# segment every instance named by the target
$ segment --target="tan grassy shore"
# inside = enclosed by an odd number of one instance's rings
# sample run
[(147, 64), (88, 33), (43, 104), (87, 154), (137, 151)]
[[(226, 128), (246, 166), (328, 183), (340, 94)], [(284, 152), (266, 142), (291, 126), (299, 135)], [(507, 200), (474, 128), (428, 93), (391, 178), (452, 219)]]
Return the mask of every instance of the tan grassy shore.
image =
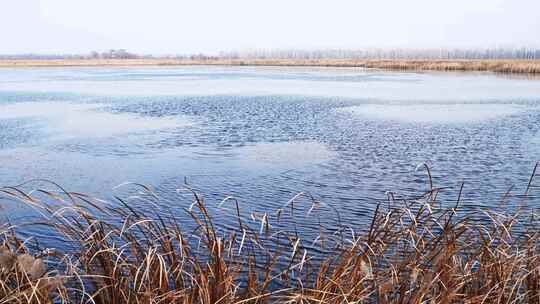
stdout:
[(394, 70), (408, 70), (419, 71), (423, 70), (444, 71), (486, 71), (504, 73), (540, 74), (540, 60), (362, 60), (344, 59), (340, 60), (334, 59), (303, 60), (291, 59), (215, 59), (201, 60), (179, 59), (63, 59), (59, 60), (0, 60), (0, 67), (46, 67), (87, 66), (171, 66), (194, 65), (252, 66), (313, 66), (336, 67), (349, 67), (372, 68)]

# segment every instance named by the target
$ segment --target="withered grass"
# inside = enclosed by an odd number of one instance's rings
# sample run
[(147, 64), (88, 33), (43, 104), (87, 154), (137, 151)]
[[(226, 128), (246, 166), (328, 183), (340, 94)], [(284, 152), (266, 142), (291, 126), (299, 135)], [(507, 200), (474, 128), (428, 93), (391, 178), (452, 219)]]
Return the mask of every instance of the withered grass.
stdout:
[[(441, 189), (434, 187), (430, 180), (430, 190), (412, 199), (396, 199), (392, 194), (377, 206), (366, 229), (356, 231), (338, 222), (333, 232), (321, 230), (315, 240), (304, 240), (296, 233), (277, 230), (281, 218), (301, 209), (294, 204), (300, 194), (275, 211), (258, 215), (242, 216), (240, 204), (230, 196), (212, 208), (193, 190), (191, 202), (186, 202), (184, 210), (191, 220), (189, 226), (170, 211), (151, 204), (144, 210), (130, 206), (129, 201), (118, 198), (115, 207), (80, 193), (36, 189), (24, 192), (22, 186), (0, 188), (1, 202), (16, 201), (32, 208), (44, 218), (38, 224), (65, 240), (66, 248), (37, 251), (16, 234), (25, 226), (3, 226), (1, 235), (3, 246), (0, 250), (0, 303), (289, 303), (540, 303), (540, 231), (535, 213), (519, 209), (511, 213), (503, 211), (506, 197), (500, 202), (493, 202), (493, 208), (462, 209), (462, 191), (454, 202), (442, 202), (437, 198)], [(228, 208), (237, 228), (221, 229), (211, 214), (214, 208)], [(312, 216), (325, 205), (313, 198), (310, 206), (306, 206), (307, 216)], [(144, 195), (157, 200), (150, 188), (138, 185)], [(533, 186), (533, 175), (526, 191), (519, 199), (525, 199)], [(315, 244), (316, 250), (308, 244)]]

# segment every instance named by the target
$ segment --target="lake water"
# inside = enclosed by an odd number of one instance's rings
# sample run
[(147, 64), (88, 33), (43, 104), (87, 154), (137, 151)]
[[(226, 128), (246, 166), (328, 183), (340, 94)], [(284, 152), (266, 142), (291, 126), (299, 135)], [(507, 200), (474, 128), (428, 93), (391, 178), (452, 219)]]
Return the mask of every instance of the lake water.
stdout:
[[(523, 193), (535, 163), (540, 157), (540, 80), (480, 73), (398, 73), (358, 69), (242, 67), (181, 67), (177, 68), (53, 68), (0, 70), (0, 185), (14, 185), (33, 178), (51, 179), (69, 190), (87, 193), (107, 199), (122, 190), (114, 187), (126, 182), (138, 182), (151, 186), (174, 214), (191, 203), (180, 190), (186, 182), (199, 192), (209, 205), (215, 206), (228, 195), (237, 198), (245, 212), (270, 212), (277, 209), (301, 191), (340, 211), (343, 222), (362, 229), (377, 203), (387, 198), (387, 190), (402, 196), (418, 195), (429, 188), (425, 171), (416, 167), (423, 162), (430, 165), (436, 186), (447, 187), (442, 198), (454, 203), (461, 182), (465, 182), (464, 193), (464, 208), (494, 206), (511, 185), (515, 194)], [(17, 205), (4, 205), (3, 221), (23, 221), (28, 214)], [(534, 187), (526, 204), (531, 207), (540, 207)], [(299, 225), (301, 230), (317, 229), (318, 221), (306, 221)], [(318, 219), (331, 227), (335, 217), (329, 208), (328, 215)], [(136, 208), (153, 208), (140, 203)], [(38, 181), (26, 187), (39, 187)], [(224, 215), (223, 226), (229, 222)]]

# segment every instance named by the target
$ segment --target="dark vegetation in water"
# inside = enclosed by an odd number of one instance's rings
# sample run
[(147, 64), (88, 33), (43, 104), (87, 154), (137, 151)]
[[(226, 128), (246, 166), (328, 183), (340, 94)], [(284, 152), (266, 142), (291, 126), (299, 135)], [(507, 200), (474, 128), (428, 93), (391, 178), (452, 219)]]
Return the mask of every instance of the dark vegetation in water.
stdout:
[[(520, 302), (537, 303), (540, 299), (540, 241), (537, 215), (521, 208), (511, 213), (499, 212), (512, 196), (502, 197), (500, 202), (491, 202), (491, 209), (462, 210), (462, 191), (453, 202), (440, 202), (437, 195), (445, 189), (434, 187), (428, 166), (429, 190), (415, 198), (401, 199), (389, 192), (387, 201), (381, 202), (373, 213), (371, 223), (360, 232), (342, 224), (338, 211), (335, 230), (330, 233), (321, 228), (316, 239), (304, 239), (293, 229), (287, 231), (274, 229), (284, 217), (293, 217), (300, 212), (317, 222), (317, 210), (326, 206), (312, 197), (310, 206), (298, 206), (299, 193), (279, 209), (268, 213), (242, 216), (240, 203), (228, 196), (217, 207), (229, 210), (237, 227), (223, 228), (213, 218), (209, 207), (197, 193), (186, 186), (186, 191), (192, 191), (193, 199), (184, 210), (192, 219), (191, 223), (178, 222), (172, 212), (164, 212), (151, 202), (158, 197), (147, 186), (139, 185), (140, 195), (148, 198), (146, 208), (135, 208), (119, 196), (113, 206), (81, 193), (69, 192), (51, 182), (58, 191), (39, 189), (23, 191), (25, 185), (0, 188), (0, 202), (16, 201), (33, 208), (42, 218), (31, 225), (41, 225), (43, 233), (58, 234), (64, 243), (64, 248), (48, 249), (19, 237), (26, 225), (3, 226), (1, 232), (3, 245), (0, 249), (0, 303), (359, 303), (370, 302), (393, 303), (507, 303)], [(525, 199), (533, 186), (536, 166), (525, 192), (518, 199)]]

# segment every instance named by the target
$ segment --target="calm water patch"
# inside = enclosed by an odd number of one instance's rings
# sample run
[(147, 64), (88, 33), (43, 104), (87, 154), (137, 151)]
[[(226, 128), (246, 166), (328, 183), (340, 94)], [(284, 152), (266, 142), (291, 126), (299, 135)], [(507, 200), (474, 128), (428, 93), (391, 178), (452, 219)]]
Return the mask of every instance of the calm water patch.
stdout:
[(331, 151), (323, 144), (312, 141), (305, 142), (294, 142), (272, 143), (261, 143), (254, 145), (241, 147), (236, 151), (239, 155), (240, 160), (250, 166), (256, 166), (263, 165), (287, 167), (291, 164), (297, 165), (315, 164), (328, 161), (336, 154)]
[(515, 115), (528, 109), (522, 105), (502, 104), (485, 104), (382, 104), (369, 104), (344, 108), (342, 110), (355, 114), (364, 119), (374, 119), (391, 120), (412, 123), (430, 123), (434, 124), (443, 123), (452, 123), (456, 124), (469, 123), (476, 123), (492, 119), (503, 118), (506, 116)]
[(63, 139), (72, 138), (104, 137), (132, 133), (136, 133), (167, 129), (176, 128), (188, 125), (191, 123), (187, 118), (178, 116), (155, 118), (143, 117), (131, 114), (112, 113), (99, 110), (104, 105), (94, 104), (80, 104), (52, 102), (22, 102), (12, 104), (0, 105), (0, 119), (5, 120), (10, 120), (33, 119), (35, 124), (40, 127), (41, 130), (54, 136), (59, 136)]

